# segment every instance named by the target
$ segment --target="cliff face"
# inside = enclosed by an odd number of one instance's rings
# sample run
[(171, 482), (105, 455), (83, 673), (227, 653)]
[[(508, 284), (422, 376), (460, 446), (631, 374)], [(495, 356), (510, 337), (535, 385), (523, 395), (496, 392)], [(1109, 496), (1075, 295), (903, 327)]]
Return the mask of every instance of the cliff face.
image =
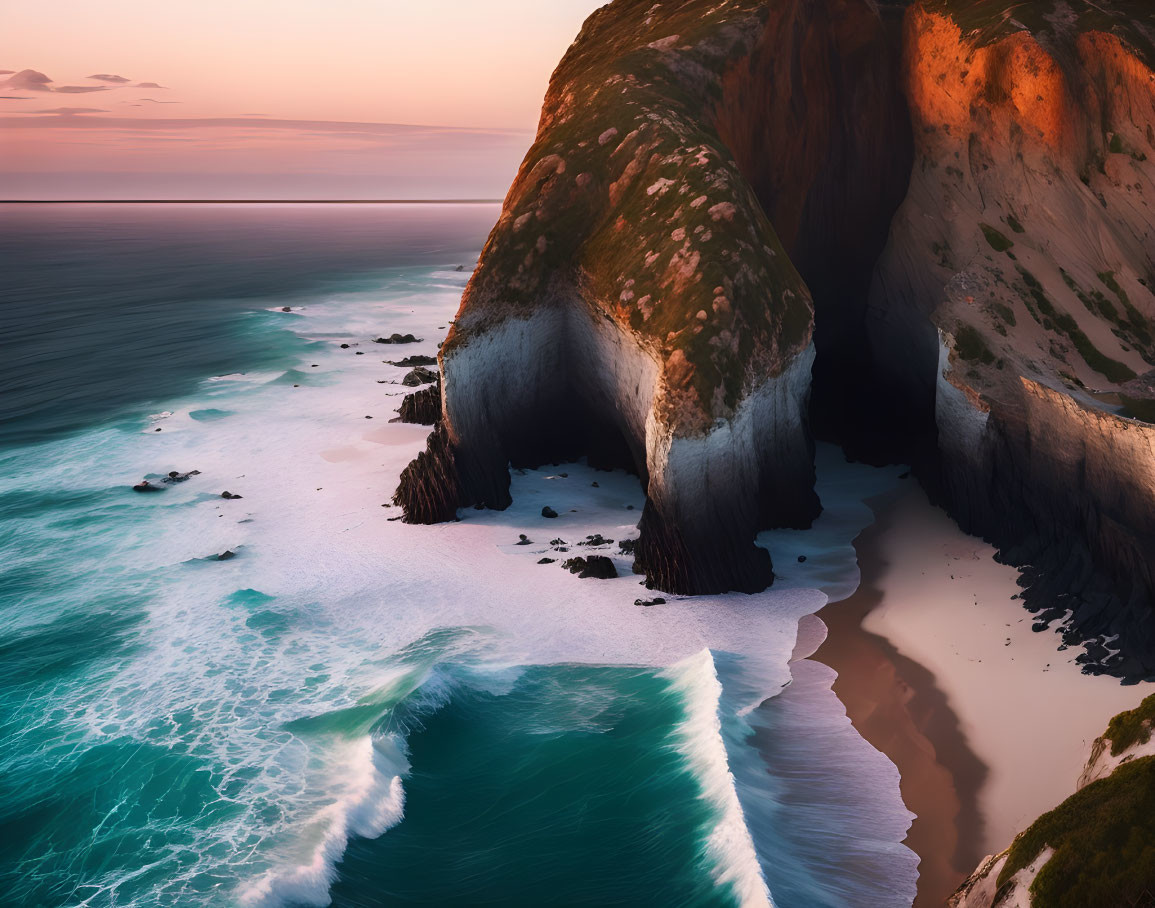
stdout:
[(876, 270), (868, 322), (882, 389), (908, 414), (907, 430), (923, 445), (922, 473), (963, 528), (993, 540), (1010, 562), (1029, 568), (1028, 604), (1042, 611), (1041, 622), (1063, 620), (1068, 643), (1092, 642), (1084, 659), (1095, 669), (1141, 678), (1155, 674), (1155, 459), (1155, 430), (1148, 423), (1155, 362), (1155, 222), (1148, 198), (1155, 186), (1155, 104), (1147, 29), (1151, 14), (1134, 4), (1019, 3), (1002, 18), (988, 1), (926, 0), (907, 11), (904, 33), (904, 81), (917, 149), (908, 194), (892, 224), (889, 242)]
[[(752, 543), (758, 528), (808, 525), (818, 511), (807, 410), (814, 353), (813, 295), (792, 261), (792, 252), (821, 278), (825, 253), (851, 246), (853, 280), (865, 286), (876, 249), (863, 250), (843, 225), (866, 209), (876, 224), (870, 240), (881, 248), (882, 227), (901, 198), (902, 174), (881, 187), (868, 178), (886, 149), (876, 133), (873, 150), (858, 169), (843, 167), (846, 144), (879, 117), (906, 128), (894, 111), (897, 72), (882, 21), (867, 0), (653, 4), (620, 0), (592, 15), (552, 78), (537, 137), (507, 198), (443, 349), (443, 424), (422, 460), (406, 472), (396, 497), (411, 521), (451, 519), (459, 506), (509, 504), (509, 466), (584, 454), (596, 462), (631, 466), (642, 476), (648, 490), (635, 564), (657, 588), (678, 592), (761, 590), (773, 579), (769, 556)], [(785, 246), (767, 213), (784, 224)]]
[(1064, 622), (1068, 643), (1087, 643), (1091, 667), (1133, 677), (1155, 675), (1155, 450), (1155, 370), (1155, 235), (1148, 199), (1155, 185), (1155, 106), (1151, 13), (1140, 0), (893, 0), (693, 0), (677, 3), (619, 0), (593, 14), (553, 75), (536, 138), (504, 205), (442, 352), (442, 418), (426, 453), (408, 469), (395, 496), (412, 522), (453, 519), (459, 507), (509, 504), (509, 466), (576, 456), (636, 469), (648, 489), (635, 565), (659, 588), (679, 592), (762, 589), (772, 577), (768, 556), (751, 541), (761, 526), (806, 526), (816, 514), (810, 426), (868, 459), (908, 459), (964, 528), (995, 541), (1007, 559), (1028, 569), (1030, 606)]

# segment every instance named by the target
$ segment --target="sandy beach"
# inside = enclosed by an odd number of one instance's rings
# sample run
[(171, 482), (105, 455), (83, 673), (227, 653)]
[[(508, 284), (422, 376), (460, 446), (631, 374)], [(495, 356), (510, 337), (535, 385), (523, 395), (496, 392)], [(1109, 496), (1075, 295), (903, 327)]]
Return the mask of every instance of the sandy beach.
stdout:
[(1037, 817), (1070, 795), (1095, 739), (1112, 716), (1139, 703), (1151, 686), (1124, 687), (1114, 679), (1084, 675), (1075, 661), (1077, 649), (1057, 650), (1062, 641), (1054, 631), (1032, 632), (1032, 617), (1016, 600), (1018, 571), (994, 560), (995, 549), (964, 533), (910, 480), (897, 490), (869, 500), (877, 520), (855, 540), (862, 578), (858, 591), (848, 599), (827, 606), (818, 615), (830, 629), (827, 639), (812, 657), (839, 672), (833, 688), (859, 732), (898, 766), (904, 802), (916, 816), (906, 842), (921, 857), (918, 906), (940, 905), (986, 854), (998, 852)]

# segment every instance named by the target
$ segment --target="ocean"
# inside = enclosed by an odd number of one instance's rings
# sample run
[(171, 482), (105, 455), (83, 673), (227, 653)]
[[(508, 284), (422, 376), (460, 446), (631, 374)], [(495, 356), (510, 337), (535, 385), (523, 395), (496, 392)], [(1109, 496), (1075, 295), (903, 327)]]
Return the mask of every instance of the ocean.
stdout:
[[(871, 518), (862, 500), (894, 484), (894, 472), (845, 463), (836, 450), (820, 448), (819, 489), (826, 510), (813, 530), (762, 534), (782, 577), (767, 594), (675, 599), (653, 608), (616, 542), (634, 537), (644, 497), (636, 476), (562, 463), (514, 475), (512, 508), (434, 527), (405, 526), (389, 500), (401, 469), (423, 447), (426, 427), (389, 423), (405, 392), (396, 358), (437, 351), (498, 208), (493, 205), (0, 205), (0, 739), (0, 899), (4, 904), (108, 906), (490, 904), (909, 906), (917, 873), (894, 767), (856, 734), (831, 690), (832, 672), (794, 652), (800, 620), (857, 585), (853, 538)], [(619, 578), (583, 581), (548, 562), (562, 548), (612, 556)], [(395, 331), (422, 339), (400, 347), (372, 342)], [(162, 491), (133, 492), (143, 478)]]

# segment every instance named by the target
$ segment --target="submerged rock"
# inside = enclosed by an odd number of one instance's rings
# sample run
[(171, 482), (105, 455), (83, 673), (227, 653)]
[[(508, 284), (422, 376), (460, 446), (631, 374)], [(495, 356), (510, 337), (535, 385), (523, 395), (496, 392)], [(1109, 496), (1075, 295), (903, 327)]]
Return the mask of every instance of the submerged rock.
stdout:
[(227, 550), (216, 556), (216, 560), (221, 561), (229, 560), (236, 557), (236, 553), (230, 550)]
[(226, 490), (221, 493), (220, 498), (228, 500), (235, 500), (243, 498), (240, 494), (236, 494)]
[(552, 508), (548, 506), (544, 506), (541, 511), (541, 516), (545, 518), (556, 518), (559, 516), (557, 511)]
[(133, 491), (145, 493), (146, 492), (159, 492), (164, 490), (160, 486), (154, 485), (147, 479), (136, 484), (132, 487)]

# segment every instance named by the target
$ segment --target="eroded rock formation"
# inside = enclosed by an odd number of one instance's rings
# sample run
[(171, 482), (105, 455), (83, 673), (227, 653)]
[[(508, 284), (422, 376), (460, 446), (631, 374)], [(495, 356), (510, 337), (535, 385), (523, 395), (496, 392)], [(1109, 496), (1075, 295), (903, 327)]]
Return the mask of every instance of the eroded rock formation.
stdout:
[(592, 15), (550, 81), (537, 137), (508, 196), (442, 351), (442, 418), (426, 453), (407, 470), (396, 496), (411, 521), (452, 519), (458, 507), (509, 505), (509, 466), (577, 456), (636, 469), (648, 491), (635, 562), (655, 587), (680, 593), (762, 589), (772, 578), (770, 559), (752, 540), (762, 526), (806, 526), (816, 514), (809, 413), (817, 430), (868, 459), (908, 459), (965, 528), (996, 541), (1007, 558), (1032, 570), (1032, 603), (1069, 622), (1069, 640), (1100, 639), (1090, 661), (1131, 677), (1155, 674), (1155, 454), (1151, 404), (1155, 356), (1155, 238), (1147, 195), (1155, 191), (1155, 119), (1150, 12), (1137, 0), (980, 0), (875, 3), (869, 0), (739, 0), (668, 2), (618, 0)]

